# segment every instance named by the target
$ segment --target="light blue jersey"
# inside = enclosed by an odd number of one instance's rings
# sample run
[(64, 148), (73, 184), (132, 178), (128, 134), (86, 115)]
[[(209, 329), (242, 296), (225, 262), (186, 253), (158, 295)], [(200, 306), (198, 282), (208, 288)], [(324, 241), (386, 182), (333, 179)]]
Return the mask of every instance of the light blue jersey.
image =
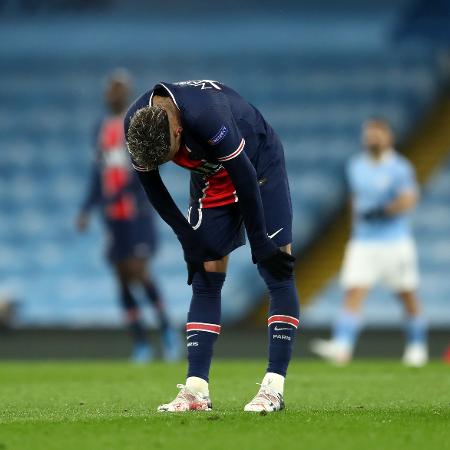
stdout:
[(352, 238), (359, 240), (395, 240), (412, 237), (411, 222), (409, 213), (400, 214), (377, 220), (366, 220), (361, 215), (373, 209), (384, 207), (394, 200), (397, 196), (404, 192), (417, 190), (417, 186), (414, 169), (408, 160), (394, 151), (388, 151), (380, 161), (375, 161), (366, 153), (360, 154), (354, 157), (349, 161), (347, 169), (347, 177), (353, 201), (353, 221)]

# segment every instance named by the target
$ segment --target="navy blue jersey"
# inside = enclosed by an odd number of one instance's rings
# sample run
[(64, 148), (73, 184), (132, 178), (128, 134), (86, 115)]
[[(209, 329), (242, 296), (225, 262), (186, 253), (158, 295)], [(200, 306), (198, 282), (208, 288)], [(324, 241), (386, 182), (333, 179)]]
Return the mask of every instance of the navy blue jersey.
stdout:
[[(173, 83), (160, 82), (151, 90), (143, 94), (129, 109), (125, 122), (125, 128), (127, 132), (131, 118), (137, 110), (151, 104), (153, 95), (161, 95), (170, 96), (179, 110), (183, 128), (181, 148), (172, 161), (192, 172), (191, 187), (191, 207), (198, 203), (199, 208), (206, 208), (222, 206), (238, 201), (234, 186), (222, 163), (237, 157), (244, 150), (259, 176), (275, 161), (279, 158), (278, 145), (273, 145), (278, 139), (273, 130), (256, 108), (245, 100), (234, 90), (216, 81), (204, 80)], [(135, 165), (136, 170), (146, 170)]]
[[(254, 256), (257, 258), (274, 252), (274, 245), (267, 237), (261, 198), (257, 182), (265, 177), (270, 168), (284, 163), (282, 146), (276, 134), (257, 109), (232, 89), (219, 82), (210, 80), (196, 80), (173, 83), (161, 82), (138, 98), (127, 112), (124, 125), (126, 135), (133, 116), (138, 110), (152, 104), (153, 95), (170, 97), (180, 113), (182, 128), (182, 144), (173, 161), (191, 171), (191, 206), (197, 205), (199, 209), (217, 207), (239, 202)], [(174, 205), (160, 178), (157, 170), (149, 170), (134, 164), (135, 169), (141, 173), (141, 180), (151, 201), (161, 216), (174, 230), (182, 242), (182, 235), (187, 233), (186, 223), (175, 210)]]

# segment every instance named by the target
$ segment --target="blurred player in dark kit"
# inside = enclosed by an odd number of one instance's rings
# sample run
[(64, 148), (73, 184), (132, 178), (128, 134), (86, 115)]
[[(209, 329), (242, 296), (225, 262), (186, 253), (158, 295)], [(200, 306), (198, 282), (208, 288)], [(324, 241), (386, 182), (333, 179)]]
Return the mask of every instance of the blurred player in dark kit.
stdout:
[(148, 262), (156, 248), (157, 240), (152, 208), (148, 204), (145, 194), (134, 171), (131, 166), (125, 144), (123, 128), (123, 119), (129, 100), (131, 87), (129, 74), (124, 69), (118, 69), (111, 74), (108, 80), (105, 95), (105, 101), (108, 111), (97, 127), (95, 137), (95, 155), (89, 187), (77, 221), (78, 231), (84, 231), (88, 228), (91, 211), (95, 208), (100, 208), (107, 236), (107, 258), (114, 270), (121, 302), (134, 344), (132, 360), (136, 362), (147, 362), (153, 358), (154, 352), (148, 341), (146, 329), (141, 318), (140, 308), (133, 292), (133, 287), (138, 286), (142, 288), (151, 305), (155, 308), (159, 322), (162, 338), (164, 358), (168, 360), (178, 359), (180, 355), (179, 339), (176, 332), (170, 326), (159, 290), (148, 271)]

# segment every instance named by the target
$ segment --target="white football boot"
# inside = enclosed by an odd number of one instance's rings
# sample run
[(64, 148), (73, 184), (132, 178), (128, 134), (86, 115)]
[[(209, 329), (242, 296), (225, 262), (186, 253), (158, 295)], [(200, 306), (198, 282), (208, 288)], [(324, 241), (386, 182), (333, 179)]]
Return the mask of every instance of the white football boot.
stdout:
[(423, 367), (428, 361), (428, 350), (426, 344), (416, 343), (418, 344), (410, 344), (406, 346), (403, 356), (403, 362), (406, 366), (413, 367)]
[(172, 402), (165, 404), (160, 405), (157, 409), (158, 412), (176, 412), (199, 411), (212, 411), (212, 404), (210, 398), (199, 393), (196, 393), (190, 390), (183, 384), (178, 384), (177, 386), (180, 390), (177, 396)]
[(272, 412), (279, 411), (284, 409), (284, 400), (282, 395), (276, 391), (268, 384), (260, 384), (260, 388), (258, 392), (254, 398), (244, 407), (244, 411), (249, 412)]
[(342, 366), (347, 364), (351, 361), (352, 357), (352, 350), (349, 345), (337, 341), (331, 340), (316, 339), (311, 342), (310, 347), (311, 351), (317, 355), (333, 363), (334, 364)]

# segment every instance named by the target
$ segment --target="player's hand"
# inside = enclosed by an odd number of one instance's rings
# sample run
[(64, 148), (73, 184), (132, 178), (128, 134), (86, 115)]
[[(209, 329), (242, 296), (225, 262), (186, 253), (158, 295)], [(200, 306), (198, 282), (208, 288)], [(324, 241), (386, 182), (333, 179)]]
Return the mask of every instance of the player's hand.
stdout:
[(258, 262), (263, 267), (273, 276), (280, 281), (288, 278), (292, 275), (294, 267), (295, 257), (278, 249), (273, 255)]
[(382, 207), (377, 207), (379, 208), (374, 208), (367, 211), (361, 214), (361, 218), (364, 220), (369, 221), (376, 221), (383, 220), (387, 218), (387, 214), (384, 208)]
[(194, 230), (190, 234), (179, 239), (183, 249), (184, 257), (185, 261), (191, 263), (202, 263), (209, 260), (220, 260), (223, 256), (215, 251), (214, 249), (209, 247), (200, 237)]
[(83, 232), (86, 231), (89, 225), (89, 218), (88, 214), (84, 213), (80, 213), (76, 221), (76, 227), (79, 232)]
[(187, 284), (191, 286), (195, 273), (200, 272), (205, 272), (204, 267), (204, 262), (210, 260), (221, 259), (223, 256), (206, 246), (204, 242), (195, 234), (195, 230), (189, 235), (180, 240), (183, 250), (185, 260), (187, 264), (188, 276)]

